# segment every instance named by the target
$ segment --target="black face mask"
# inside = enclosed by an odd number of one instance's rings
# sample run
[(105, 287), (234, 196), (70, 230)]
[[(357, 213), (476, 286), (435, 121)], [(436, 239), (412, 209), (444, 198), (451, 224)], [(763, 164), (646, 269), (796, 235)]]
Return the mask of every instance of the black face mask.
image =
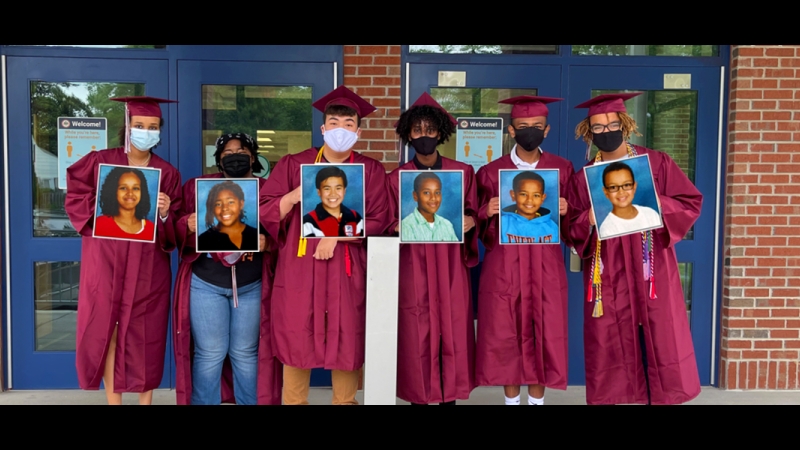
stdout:
[(424, 136), (419, 138), (413, 139), (410, 142), (414, 148), (416, 152), (422, 155), (427, 156), (432, 154), (436, 151), (436, 147), (438, 143), (438, 139), (431, 137)]
[(544, 130), (533, 127), (527, 127), (529, 128), (520, 129), (514, 128), (515, 132), (514, 138), (519, 147), (529, 152), (533, 151), (538, 149), (544, 139)]
[(238, 153), (227, 156), (221, 160), (222, 167), (227, 176), (234, 178), (241, 178), (247, 175), (251, 168), (250, 154)]
[(615, 131), (611, 131), (599, 134), (593, 134), (593, 143), (602, 151), (607, 152), (611, 152), (619, 148), (623, 141), (622, 129)]

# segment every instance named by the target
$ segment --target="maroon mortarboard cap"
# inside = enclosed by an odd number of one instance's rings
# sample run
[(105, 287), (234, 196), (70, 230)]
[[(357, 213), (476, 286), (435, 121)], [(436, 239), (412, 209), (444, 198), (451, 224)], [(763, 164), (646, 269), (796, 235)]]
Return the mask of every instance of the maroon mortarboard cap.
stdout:
[(546, 104), (563, 100), (563, 98), (557, 98), (527, 95), (523, 95), (499, 101), (498, 103), (509, 104), (513, 105), (510, 118), (524, 118), (542, 116), (547, 117), (550, 112)]
[(342, 85), (337, 88), (315, 102), (312, 106), (320, 111), (324, 113), (327, 107), (335, 105), (343, 105), (354, 109), (358, 114), (359, 118), (363, 118), (378, 109), (372, 105), (361, 97), (356, 94), (349, 89)]
[(576, 106), (575, 109), (584, 108), (588, 108), (589, 110), (587, 116), (588, 117), (599, 114), (626, 112), (624, 101), (642, 94), (642, 92), (635, 92), (633, 93), (605, 94), (593, 98)]
[(159, 103), (176, 103), (178, 101), (145, 96), (133, 96), (129, 97), (122, 97), (112, 98), (109, 100), (127, 103), (127, 108), (130, 116), (142, 116), (162, 118), (162, 112)]

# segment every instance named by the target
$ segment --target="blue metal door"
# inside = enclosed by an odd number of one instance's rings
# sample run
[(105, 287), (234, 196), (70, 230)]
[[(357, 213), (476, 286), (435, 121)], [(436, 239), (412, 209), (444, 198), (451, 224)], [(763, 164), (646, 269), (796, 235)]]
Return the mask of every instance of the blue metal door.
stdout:
[[(636, 121), (642, 137), (631, 136), (634, 143), (666, 152), (675, 160), (703, 194), (702, 212), (693, 229), (676, 247), (701, 383), (710, 386), (714, 353), (715, 332), (716, 276), (718, 263), (719, 223), (718, 184), (720, 179), (721, 123), (721, 71), (719, 67), (658, 67), (570, 66), (569, 81), (567, 154), (577, 171), (585, 165), (586, 144), (574, 138), (574, 127), (586, 117), (587, 110), (573, 107), (604, 92), (640, 91), (644, 94), (627, 101), (626, 108)], [(583, 318), (583, 293), (580, 273), (570, 273), (570, 384), (584, 384), (584, 370), (582, 328)]]
[[(119, 108), (113, 113), (107, 94), (144, 95), (168, 97), (168, 64), (166, 60), (142, 60), (71, 58), (7, 57), (8, 89), (8, 150), (10, 195), (6, 206), (10, 227), (10, 258), (8, 283), (10, 283), (11, 351), (10, 386), (16, 389), (78, 389), (75, 361), (75, 321), (81, 252), (81, 240), (69, 222), (64, 209), (65, 190), (58, 184), (57, 117), (70, 116), (88, 117), (109, 116), (108, 143), (116, 143), (117, 127), (124, 125)], [(154, 151), (170, 161), (170, 118), (166, 116), (161, 145)], [(171, 365), (166, 363), (161, 387), (171, 386)], [(171, 342), (164, 360), (171, 361)], [(112, 121), (110, 114), (116, 114), (119, 120)]]
[[(303, 151), (312, 146), (322, 146), (323, 140), (319, 130), (322, 124), (322, 114), (310, 105), (335, 88), (335, 65), (331, 63), (278, 63), (178, 60), (178, 107), (180, 144), (179, 167), (184, 182), (205, 173), (218, 173), (213, 160), (214, 142), (222, 133), (245, 132), (257, 138), (263, 165), (272, 167), (282, 155)], [(311, 380), (311, 386), (331, 386), (330, 370), (314, 369)], [(268, 171), (260, 176), (269, 177)]]

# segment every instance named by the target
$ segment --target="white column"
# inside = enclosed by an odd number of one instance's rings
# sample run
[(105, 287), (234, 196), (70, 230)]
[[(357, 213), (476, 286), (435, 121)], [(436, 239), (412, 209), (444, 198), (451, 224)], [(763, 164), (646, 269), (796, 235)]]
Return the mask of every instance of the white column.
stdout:
[(364, 383), (364, 404), (369, 405), (396, 405), (397, 343), (398, 298), (399, 276), (399, 237), (368, 237), (367, 270), (366, 317)]

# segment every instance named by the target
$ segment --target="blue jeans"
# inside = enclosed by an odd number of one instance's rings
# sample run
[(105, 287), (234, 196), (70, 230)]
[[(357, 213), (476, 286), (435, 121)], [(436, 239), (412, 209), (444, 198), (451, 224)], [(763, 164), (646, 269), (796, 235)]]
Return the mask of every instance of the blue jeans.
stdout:
[(238, 288), (238, 308), (233, 307), (233, 289), (221, 288), (208, 283), (193, 274), (191, 279), (190, 300), (190, 316), (192, 336), (194, 341), (194, 357), (192, 371), (192, 404), (221, 404), (221, 378), (224, 359), (228, 354), (232, 363), (235, 400), (237, 404), (255, 405), (257, 400), (257, 374), (261, 303), (261, 280)]

